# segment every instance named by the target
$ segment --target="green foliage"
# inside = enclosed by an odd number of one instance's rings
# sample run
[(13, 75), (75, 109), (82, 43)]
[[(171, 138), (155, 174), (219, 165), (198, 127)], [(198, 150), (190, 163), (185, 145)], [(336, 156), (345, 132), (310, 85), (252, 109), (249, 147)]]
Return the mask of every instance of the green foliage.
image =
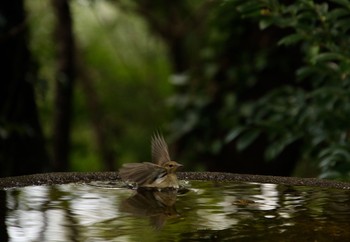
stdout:
[[(185, 12), (201, 10), (198, 14), (188, 13), (190, 17), (183, 20), (179, 18), (170, 31), (182, 33), (180, 40), (185, 39), (182, 51), (187, 55), (184, 62), (191, 63), (186, 72), (173, 75), (171, 80), (177, 92), (173, 94), (170, 84), (166, 82), (171, 72), (166, 43), (151, 33), (145, 19), (136, 14), (138, 7), (148, 7), (126, 0), (117, 4), (113, 1), (73, 1), (72, 5), (79, 52), (87, 67), (87, 71), (94, 81), (94, 87), (110, 129), (108, 140), (122, 162), (137, 161), (149, 157), (149, 137), (154, 129), (170, 120), (170, 111), (166, 104), (171, 104), (176, 114), (171, 122), (175, 140), (187, 136), (179, 146), (185, 146), (188, 153), (187, 160), (192, 161), (198, 158), (198, 154), (214, 159), (234, 143), (237, 152), (246, 150), (262, 137), (266, 138), (265, 160), (270, 161), (281, 155), (291, 144), (300, 143), (299, 159), (318, 163), (323, 177), (349, 179), (350, 163), (349, 153), (350, 81), (350, 2), (343, 0), (335, 0), (324, 2), (301, 0), (286, 4), (276, 0), (227, 0), (207, 13), (200, 1), (191, 2), (193, 9), (185, 8)], [(39, 72), (44, 81), (42, 87), (48, 91), (41, 101), (41, 115), (46, 127), (46, 135), (50, 137), (53, 68), (53, 46), (49, 39), (52, 17), (40, 4), (28, 1), (32, 26), (32, 49), (40, 64)], [(94, 169), (99, 169), (99, 164), (91, 164), (98, 158), (86, 105), (86, 97), (79, 88), (76, 93), (74, 110), (75, 118), (73, 137), (73, 154), (75, 167), (86, 170), (84, 160), (89, 162)], [(208, 25), (195, 31), (183, 27), (197, 16)], [(147, 10), (152, 11), (157, 20), (168, 17), (163, 10), (168, 5), (164, 4)], [(135, 11), (123, 11), (120, 6), (129, 7)]]
[[(92, 81), (92, 90), (97, 98), (98, 104), (97, 108), (104, 125), (106, 143), (113, 151), (119, 167), (121, 163), (146, 161), (150, 159), (150, 137), (153, 131), (161, 128), (169, 116), (169, 110), (166, 105), (165, 99), (172, 91), (171, 86), (168, 81), (171, 68), (166, 55), (166, 49), (162, 41), (151, 34), (145, 21), (134, 13), (123, 11), (114, 1), (71, 1), (71, 6), (77, 50), (77, 60), (82, 62), (84, 72)], [(38, 63), (40, 79), (44, 81), (35, 85), (42, 95), (38, 96), (39, 110), (48, 143), (48, 149), (52, 149), (50, 139), (52, 132), (52, 110), (53, 106), (55, 66), (52, 7), (48, 1), (27, 1), (31, 36), (31, 49)], [(71, 170), (78, 171), (102, 170), (103, 166), (92, 119), (92, 111), (88, 106), (88, 100), (92, 98), (84, 91), (81, 79), (76, 81), (74, 96), (71, 161)]]
[[(287, 145), (296, 140), (303, 140), (303, 158), (309, 160), (317, 160), (322, 172), (321, 176), (325, 178), (340, 178), (349, 179), (350, 173), (349, 119), (350, 115), (350, 37), (349, 33), (350, 27), (350, 2), (336, 0), (325, 3), (319, 3), (309, 0), (302, 0), (289, 4), (284, 4), (279, 1), (270, 0), (264, 1), (226, 1), (226, 3), (237, 10), (242, 18), (249, 18), (259, 22), (259, 26), (263, 29), (274, 26), (286, 29), (290, 32), (279, 40), (278, 45), (288, 47), (295, 44), (300, 48), (304, 64), (295, 70), (296, 85), (277, 88), (268, 93), (251, 106), (254, 111), (245, 116), (249, 123), (250, 129), (242, 131), (238, 144), (244, 148), (257, 136), (255, 132), (263, 132), (269, 136), (270, 143), (265, 155), (269, 160), (277, 156)], [(233, 132), (235, 138), (237, 131), (233, 130), (228, 133), (228, 138)], [(284, 61), (288, 62), (288, 55)]]
[[(135, 14), (128, 12), (124, 12), (116, 5), (107, 1), (97, 2), (87, 7), (79, 5), (74, 5), (74, 14), (76, 21), (75, 28), (77, 32), (77, 37), (82, 49), (84, 60), (87, 65), (89, 73), (93, 76), (94, 83), (108, 128), (108, 143), (116, 153), (120, 163), (145, 161), (150, 159), (150, 137), (153, 131), (161, 127), (164, 122), (168, 117), (168, 112), (165, 100), (171, 91), (171, 86), (167, 81), (170, 71), (170, 65), (165, 53), (165, 47), (160, 40), (151, 35), (144, 20)], [(84, 97), (76, 103), (82, 110), (86, 109)], [(83, 123), (89, 121), (86, 117), (82, 119), (77, 118), (77, 130)], [(84, 142), (88, 138), (78, 134), (79, 142)]]

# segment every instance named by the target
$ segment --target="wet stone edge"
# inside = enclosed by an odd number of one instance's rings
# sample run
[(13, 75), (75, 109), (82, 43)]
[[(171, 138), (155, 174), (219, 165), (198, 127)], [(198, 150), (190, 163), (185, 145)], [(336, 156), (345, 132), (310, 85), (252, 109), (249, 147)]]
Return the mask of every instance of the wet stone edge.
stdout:
[[(288, 185), (295, 186), (302, 186), (323, 187), (350, 190), (350, 182), (344, 182), (312, 178), (283, 177), (279, 176), (252, 175), (246, 174), (225, 173), (219, 172), (178, 172), (178, 178), (182, 180), (198, 180), (207, 181), (228, 182), (226, 181), (235, 182), (246, 182), (267, 183)], [(0, 189), (4, 190), (5, 189), (37, 185), (48, 185), (74, 183), (88, 183), (94, 181), (112, 181), (120, 179), (117, 172), (61, 172), (59, 173), (47, 173), (19, 176), (0, 178)]]

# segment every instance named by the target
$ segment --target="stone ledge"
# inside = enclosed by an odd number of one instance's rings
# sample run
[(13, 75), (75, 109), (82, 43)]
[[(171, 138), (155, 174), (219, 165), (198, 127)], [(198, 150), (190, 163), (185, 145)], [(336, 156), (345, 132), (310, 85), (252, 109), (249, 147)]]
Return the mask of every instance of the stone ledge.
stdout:
[[(222, 181), (243, 182), (247, 182), (268, 183), (298, 186), (303, 186), (324, 187), (350, 190), (350, 183), (344, 182), (312, 178), (283, 177), (277, 176), (250, 175), (246, 174), (225, 173), (216, 172), (179, 172), (178, 175), (179, 179), (196, 180), (202, 180), (224, 182)], [(63, 184), (79, 182), (87, 183), (93, 181), (109, 181), (119, 179), (118, 172), (63, 172), (61, 173), (47, 173), (19, 176), (0, 178), (0, 189), (5, 189), (28, 186), (39, 185), (44, 185)]]

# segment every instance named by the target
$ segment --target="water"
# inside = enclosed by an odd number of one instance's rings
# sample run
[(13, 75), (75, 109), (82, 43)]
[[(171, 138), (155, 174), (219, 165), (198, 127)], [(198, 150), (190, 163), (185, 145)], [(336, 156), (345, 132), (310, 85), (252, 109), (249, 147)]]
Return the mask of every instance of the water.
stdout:
[(120, 184), (97, 182), (90, 184), (72, 184), (48, 186), (32, 186), (0, 191), (2, 218), (1, 241), (7, 240), (14, 241), (174, 241), (350, 241), (350, 191), (309, 187), (296, 187), (271, 184), (245, 183), (225, 183), (190, 181), (187, 187), (178, 194), (171, 192), (138, 192), (124, 188), (120, 188)]

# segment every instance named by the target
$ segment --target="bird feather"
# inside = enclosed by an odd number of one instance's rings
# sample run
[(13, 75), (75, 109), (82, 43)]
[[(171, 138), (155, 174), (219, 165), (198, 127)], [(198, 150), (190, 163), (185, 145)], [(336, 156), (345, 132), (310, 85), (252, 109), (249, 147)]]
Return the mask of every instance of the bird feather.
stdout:
[(122, 179), (127, 181), (134, 182), (135, 182), (140, 185), (145, 185), (153, 183), (156, 179), (166, 175), (167, 173), (166, 169), (156, 164), (155, 164), (148, 162), (144, 162), (142, 163), (130, 163), (124, 164), (120, 170), (120, 175)]
[(152, 138), (152, 161), (156, 164), (161, 165), (165, 163), (166, 162), (171, 161), (168, 150), (168, 148), (167, 144), (164, 139), (163, 136), (156, 132)]

